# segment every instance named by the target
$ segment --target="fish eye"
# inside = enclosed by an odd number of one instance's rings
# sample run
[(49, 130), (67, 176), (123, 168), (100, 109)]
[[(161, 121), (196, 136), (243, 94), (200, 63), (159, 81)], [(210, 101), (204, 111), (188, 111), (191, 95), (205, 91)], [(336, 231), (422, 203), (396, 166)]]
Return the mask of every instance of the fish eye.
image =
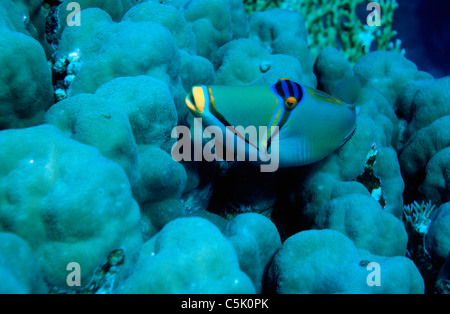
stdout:
[(294, 97), (288, 97), (285, 101), (285, 107), (288, 109), (292, 109), (296, 106), (298, 102), (296, 98)]

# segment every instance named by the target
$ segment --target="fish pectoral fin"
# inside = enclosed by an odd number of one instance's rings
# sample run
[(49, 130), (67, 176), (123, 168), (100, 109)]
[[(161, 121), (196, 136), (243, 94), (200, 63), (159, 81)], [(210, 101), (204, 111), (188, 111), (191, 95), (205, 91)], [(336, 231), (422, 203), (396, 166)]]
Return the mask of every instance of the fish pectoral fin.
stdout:
[(273, 159), (278, 155), (280, 167), (289, 167), (300, 166), (308, 164), (313, 162), (312, 145), (310, 141), (304, 136), (285, 137), (281, 136), (272, 138), (271, 146), (269, 152)]

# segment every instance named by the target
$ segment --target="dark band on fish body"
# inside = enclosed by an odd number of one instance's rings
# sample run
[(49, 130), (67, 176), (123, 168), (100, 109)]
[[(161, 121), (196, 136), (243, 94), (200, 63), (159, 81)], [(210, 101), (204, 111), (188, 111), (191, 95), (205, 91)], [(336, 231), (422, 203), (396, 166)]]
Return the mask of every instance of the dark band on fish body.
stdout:
[(225, 118), (217, 109), (215, 105), (214, 99), (209, 94), (210, 98), (209, 109), (212, 115), (215, 117), (226, 127), (231, 125)]

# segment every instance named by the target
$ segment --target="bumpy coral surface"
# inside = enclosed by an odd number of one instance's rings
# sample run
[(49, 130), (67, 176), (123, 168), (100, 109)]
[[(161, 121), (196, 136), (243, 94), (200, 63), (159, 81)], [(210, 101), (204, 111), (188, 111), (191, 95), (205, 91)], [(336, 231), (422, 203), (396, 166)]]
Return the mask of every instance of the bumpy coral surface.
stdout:
[(262, 292), (262, 287), (263, 279), (266, 269), (274, 255), (281, 245), (281, 240), (274, 224), (268, 219), (262, 215), (254, 213), (247, 213), (239, 215), (228, 223), (225, 227), (224, 234), (233, 245), (238, 255), (240, 266), (245, 273), (251, 278), (257, 293)]
[(206, 219), (197, 218), (181, 218), (168, 223), (157, 235), (145, 243), (138, 254), (135, 269), (124, 281), (118, 289), (118, 293), (254, 293), (255, 289), (249, 277), (241, 270), (237, 254), (232, 245), (224, 236), (219, 229)]
[(2, 283), (0, 289), (0, 293), (4, 294), (11, 293), (17, 294), (34, 293), (46, 293), (47, 289), (37, 266), (36, 261), (30, 248), (24, 240), (14, 234), (2, 232), (0, 235), (0, 279)]
[(443, 260), (447, 258), (448, 253), (450, 249), (450, 234), (448, 226), (450, 222), (450, 204), (447, 202), (437, 209), (432, 218), (432, 221), (426, 236), (426, 246), (429, 253), (438, 258)]
[[(383, 27), (366, 25), (362, 1), (146, 0), (83, 0), (77, 1), (9, 0), (0, 2), (0, 276), (2, 293), (411, 293), (444, 293), (448, 287), (450, 228), (449, 220), (450, 182), (450, 77), (436, 78), (421, 70), (399, 50), (399, 41), (391, 45), (394, 10), (402, 10), (395, 1), (380, 1)], [(210, 138), (199, 139), (192, 133), (198, 130), (184, 100), (196, 85), (242, 85), (272, 85), (283, 77), (331, 95), (317, 94), (328, 100), (338, 98), (356, 111), (356, 130), (338, 150), (314, 164), (262, 174), (252, 163), (233, 161), (180, 160), (172, 157), (176, 141), (189, 143), (181, 149), (194, 157), (197, 148), (205, 148)], [(239, 95), (249, 114), (244, 120), (264, 111), (246, 95)], [(215, 94), (205, 98), (213, 112)], [(179, 130), (192, 131), (188, 136)]]
[[(357, 249), (352, 242), (341, 233), (330, 230), (312, 230), (299, 233), (286, 240), (282, 247), (276, 255), (269, 271), (269, 289), (278, 293), (424, 293), (423, 279), (411, 260), (400, 256), (388, 258), (373, 255), (364, 250)], [(383, 276), (378, 285), (376, 275), (371, 276), (372, 267), (368, 264), (371, 262), (379, 263)]]
[(0, 133), (1, 153), (0, 182), (0, 231), (15, 233), (26, 241), (33, 252), (42, 275), (47, 282), (55, 286), (68, 288), (66, 282), (66, 269), (68, 264), (76, 260), (81, 267), (81, 281), (87, 283), (94, 269), (108, 256), (110, 251), (122, 247), (133, 253), (142, 241), (138, 227), (140, 215), (138, 205), (132, 197), (129, 183), (122, 167), (101, 155), (97, 149), (69, 139), (53, 126), (42, 125), (37, 127), (4, 131)]

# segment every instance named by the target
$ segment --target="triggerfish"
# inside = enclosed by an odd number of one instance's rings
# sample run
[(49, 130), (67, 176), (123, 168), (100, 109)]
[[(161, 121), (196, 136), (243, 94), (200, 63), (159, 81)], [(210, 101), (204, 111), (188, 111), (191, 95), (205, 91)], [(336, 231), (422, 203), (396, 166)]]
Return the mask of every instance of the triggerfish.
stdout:
[[(223, 132), (234, 137), (232, 151), (239, 153), (239, 147), (245, 147), (245, 155), (256, 157), (267, 161), (267, 157), (276, 141), (280, 168), (307, 165), (318, 161), (331, 154), (347, 142), (355, 131), (356, 125), (356, 112), (355, 107), (323, 92), (286, 79), (280, 79), (277, 83), (267, 86), (194, 86), (186, 98), (186, 104), (195, 118), (202, 118), (202, 124), (219, 127)], [(251, 125), (263, 131), (257, 138), (249, 136), (242, 131), (248, 131)], [(217, 141), (222, 144), (226, 150), (230, 150), (230, 143), (223, 138)]]

